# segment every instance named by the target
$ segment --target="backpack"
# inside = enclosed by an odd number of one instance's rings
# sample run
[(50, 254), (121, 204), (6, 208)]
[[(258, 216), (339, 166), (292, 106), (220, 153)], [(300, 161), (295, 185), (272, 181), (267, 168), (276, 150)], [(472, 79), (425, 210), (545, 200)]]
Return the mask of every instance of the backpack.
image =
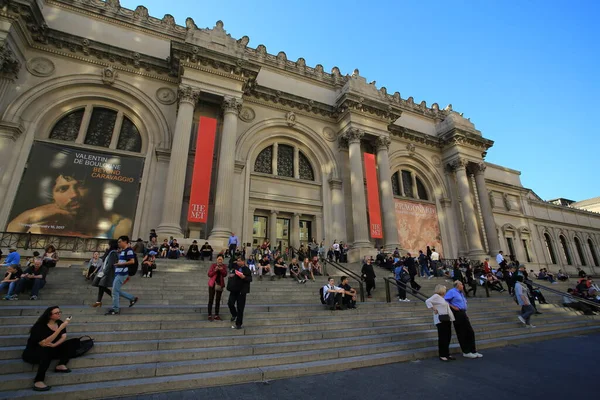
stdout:
[(129, 266), (128, 267), (128, 274), (130, 277), (135, 276), (139, 267), (139, 262), (137, 256), (137, 255), (134, 251), (134, 264)]
[(320, 300), (322, 304), (327, 304), (324, 298), (324, 289), (322, 286), (319, 290)]

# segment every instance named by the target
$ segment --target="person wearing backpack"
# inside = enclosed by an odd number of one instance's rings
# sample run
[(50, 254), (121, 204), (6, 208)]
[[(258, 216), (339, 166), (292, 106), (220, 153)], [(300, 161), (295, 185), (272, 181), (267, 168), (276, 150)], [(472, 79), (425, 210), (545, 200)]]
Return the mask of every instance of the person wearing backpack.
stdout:
[(408, 270), (400, 260), (394, 270), (395, 278), (397, 285), (399, 302), (410, 302), (410, 300), (406, 298), (406, 286), (410, 281), (410, 275)]
[(138, 267), (137, 258), (133, 250), (130, 245), (130, 241), (128, 236), (121, 236), (118, 240), (118, 245), (121, 250), (119, 254), (118, 261), (114, 266), (115, 277), (113, 283), (112, 289), (113, 297), (112, 295), (113, 303), (112, 308), (104, 315), (118, 315), (120, 312), (120, 297), (123, 297), (129, 300), (129, 307), (135, 306), (139, 298), (121, 290), (124, 283), (126, 282), (130, 275), (130, 268), (134, 275)]

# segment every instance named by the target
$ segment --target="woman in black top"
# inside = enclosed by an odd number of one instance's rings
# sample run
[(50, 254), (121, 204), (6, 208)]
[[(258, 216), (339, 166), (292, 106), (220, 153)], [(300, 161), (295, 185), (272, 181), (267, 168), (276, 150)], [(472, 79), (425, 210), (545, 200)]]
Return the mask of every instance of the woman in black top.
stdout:
[(45, 378), (45, 374), (50, 365), (51, 360), (58, 359), (59, 363), (55, 368), (55, 372), (63, 373), (67, 373), (71, 372), (66, 365), (69, 362), (70, 344), (66, 343), (67, 337), (66, 328), (71, 318), (67, 318), (64, 322), (60, 319), (62, 314), (58, 306), (54, 306), (46, 309), (31, 329), (26, 348), (23, 353), (22, 358), (25, 362), (33, 364), (39, 364), (37, 374), (34, 379), (33, 391), (47, 391), (51, 388), (44, 383)]
[(375, 280), (376, 276), (370, 258), (367, 258), (361, 270), (361, 275), (366, 284), (367, 297), (371, 299), (371, 290), (375, 288)]

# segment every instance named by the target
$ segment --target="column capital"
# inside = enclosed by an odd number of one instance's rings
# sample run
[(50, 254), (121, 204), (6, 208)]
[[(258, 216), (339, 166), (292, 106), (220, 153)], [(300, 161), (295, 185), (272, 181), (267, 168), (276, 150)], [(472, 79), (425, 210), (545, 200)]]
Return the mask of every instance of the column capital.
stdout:
[(6, 43), (3, 43), (0, 47), (0, 76), (8, 79), (13, 80), (17, 79), (19, 72), (21, 68), (21, 64), (14, 52), (8, 47)]
[(222, 107), (225, 113), (233, 113), (236, 115), (238, 115), (242, 105), (242, 99), (237, 97), (225, 96), (222, 105)]
[(329, 184), (331, 189), (342, 189), (342, 180), (338, 178), (330, 178), (328, 181)]
[(388, 151), (391, 144), (391, 140), (389, 137), (385, 136), (378, 136), (375, 141), (375, 143), (377, 151)]
[(271, 215), (278, 215), (279, 211), (277, 210), (272, 210), (270, 211)]
[(293, 216), (297, 218), (298, 218), (303, 214), (299, 213), (294, 213)]
[(358, 143), (360, 143), (361, 139), (365, 136), (365, 132), (359, 129), (355, 128), (350, 128), (341, 136), (344, 138), (348, 141), (349, 144)]
[(199, 99), (200, 95), (200, 90), (191, 86), (185, 85), (180, 85), (178, 92), (179, 104), (188, 103), (195, 106)]
[(466, 168), (469, 162), (467, 159), (462, 157), (458, 157), (450, 162), (449, 165), (451, 169), (456, 171), (459, 170), (466, 170)]
[(485, 162), (481, 162), (477, 163), (474, 163), (474, 168), (473, 168), (475, 176), (484, 174), (485, 170), (486, 170), (487, 166)]

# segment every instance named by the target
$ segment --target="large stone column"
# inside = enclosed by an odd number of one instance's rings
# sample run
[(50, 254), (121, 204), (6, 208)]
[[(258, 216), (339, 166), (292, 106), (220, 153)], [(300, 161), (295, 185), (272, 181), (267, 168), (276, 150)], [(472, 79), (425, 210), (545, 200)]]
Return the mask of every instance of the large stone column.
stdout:
[(210, 235), (210, 240), (220, 241), (225, 243), (231, 232), (232, 199), (233, 193), (233, 183), (235, 163), (235, 151), (237, 132), (237, 125), (238, 115), (242, 102), (241, 98), (227, 97), (223, 101), (224, 119), (223, 123), (219, 156), (215, 202), (214, 222), (212, 231)]
[(278, 211), (274, 210), (272, 210), (270, 215), (269, 222), (269, 239), (271, 243), (271, 248), (272, 250), (276, 249), (278, 245), (277, 240), (277, 219)]
[(183, 197), (188, 159), (189, 148), (193, 121), (194, 109), (200, 94), (200, 90), (187, 86), (181, 86), (179, 90), (179, 106), (171, 149), (167, 179), (164, 191), (165, 195), (161, 222), (157, 229), (158, 233), (165, 235), (182, 236), (181, 219)]
[(364, 132), (353, 127), (343, 135), (348, 142), (349, 148), (350, 175), (351, 187), (352, 208), (354, 239), (353, 248), (371, 248), (372, 246), (369, 240), (369, 226), (367, 216), (363, 168), (360, 142), (364, 136)]
[(468, 252), (470, 258), (478, 258), (486, 254), (484, 253), (477, 224), (475, 210), (470, 190), (466, 169), (468, 162), (467, 160), (460, 158), (453, 162), (452, 166), (453, 166), (456, 174), (459, 193), (462, 202), (463, 214), (467, 234)]
[(295, 249), (299, 249), (300, 245), (300, 228), (299, 224), (300, 220), (300, 214), (298, 213), (294, 213), (291, 223), (292, 225), (290, 228), (290, 240), (291, 246)]
[(475, 179), (483, 218), (484, 226), (488, 242), (489, 250), (489, 254), (491, 257), (495, 257), (501, 249), (497, 233), (496, 226), (490, 201), (486, 185), (484, 173), (486, 168), (486, 164), (482, 162), (476, 165), (475, 174)]
[(396, 248), (400, 248), (395, 211), (395, 205), (391, 183), (391, 177), (388, 152), (391, 141), (388, 137), (378, 137), (376, 141), (377, 157), (377, 163), (379, 175), (379, 187), (381, 198), (381, 205), (383, 217), (384, 243), (385, 250), (392, 251)]
[(331, 245), (334, 240), (341, 241), (345, 241), (345, 210), (342, 186), (342, 180), (335, 178), (331, 178), (329, 182), (331, 193), (331, 203), (333, 219), (333, 238), (329, 237), (326, 237), (327, 245)]

